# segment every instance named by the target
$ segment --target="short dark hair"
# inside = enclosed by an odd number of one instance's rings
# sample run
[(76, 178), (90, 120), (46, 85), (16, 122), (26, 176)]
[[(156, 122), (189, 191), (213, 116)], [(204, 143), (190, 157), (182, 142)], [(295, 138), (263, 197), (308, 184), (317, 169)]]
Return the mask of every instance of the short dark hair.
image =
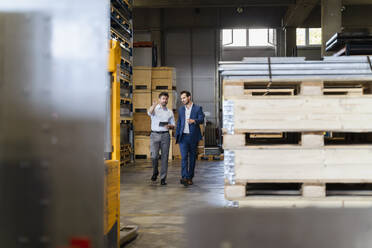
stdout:
[(166, 92), (162, 92), (159, 94), (159, 98), (163, 97), (161, 96), (167, 96), (165, 97), (169, 98), (169, 94)]
[(186, 94), (187, 97), (190, 97), (191, 95), (192, 94), (188, 91), (181, 91), (180, 96), (183, 94)]

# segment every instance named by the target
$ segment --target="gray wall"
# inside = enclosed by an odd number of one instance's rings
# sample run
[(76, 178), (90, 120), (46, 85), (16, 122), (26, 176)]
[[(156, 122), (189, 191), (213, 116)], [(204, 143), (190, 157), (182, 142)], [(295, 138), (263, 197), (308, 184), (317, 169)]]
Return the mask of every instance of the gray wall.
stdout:
[(223, 50), (222, 48), (221, 59), (223, 61), (239, 61), (243, 59), (245, 57), (272, 57), (276, 56), (275, 53), (275, 49), (273, 48), (224, 48)]
[[(133, 48), (133, 65), (136, 66), (144, 66), (151, 67), (152, 65), (152, 48), (144, 47), (136, 47), (138, 48)], [(133, 42), (147, 41), (151, 41), (151, 32), (145, 31), (137, 31), (135, 32), (134, 33)]]
[[(165, 33), (165, 62), (166, 66), (176, 67), (177, 73), (177, 90), (178, 94), (183, 90), (187, 90), (191, 92), (193, 96), (193, 100), (198, 104), (202, 106), (204, 111), (210, 114), (206, 119), (216, 123), (215, 93), (216, 91), (216, 32), (212, 29), (182, 29), (180, 30), (170, 30)], [(180, 102), (178, 101), (178, 106), (180, 106)]]
[(160, 28), (164, 29), (175, 28), (217, 28), (256, 27), (281, 27), (281, 19), (287, 9), (284, 7), (250, 7), (248, 8), (243, 8), (243, 13), (237, 13), (236, 8), (203, 8), (197, 9), (191, 8), (147, 9), (134, 9), (134, 20), (133, 24), (135, 30), (140, 30), (154, 28)]
[(304, 57), (308, 60), (320, 60), (321, 58), (321, 47), (319, 46), (315, 46), (317, 47), (297, 47), (297, 56), (300, 57)]

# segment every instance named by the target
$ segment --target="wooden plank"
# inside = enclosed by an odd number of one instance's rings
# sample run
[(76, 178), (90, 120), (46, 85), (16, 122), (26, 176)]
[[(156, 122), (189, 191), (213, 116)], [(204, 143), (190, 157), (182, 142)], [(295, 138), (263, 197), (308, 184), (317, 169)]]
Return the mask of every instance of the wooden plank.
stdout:
[(245, 134), (237, 134), (233, 135), (225, 134), (223, 136), (223, 143), (224, 149), (232, 148), (237, 147), (244, 147), (246, 143), (245, 140)]
[(237, 83), (233, 84), (224, 84), (223, 89), (223, 99), (228, 99), (232, 97), (243, 96), (244, 96), (244, 84), (242, 83)]
[(314, 183), (331, 182), (349, 183), (356, 182), (372, 182), (372, 146), (327, 146), (323, 148), (312, 149), (290, 148), (271, 148), (266, 148), (262, 147), (258, 148), (240, 149), (233, 150), (235, 153), (235, 177), (237, 183), (254, 182), (299, 182), (303, 183), (308, 182)]
[(322, 184), (303, 184), (302, 187), (301, 192), (302, 190), (302, 196), (305, 197), (311, 198), (316, 197), (326, 197), (326, 188), (324, 183)]
[(304, 96), (321, 95), (323, 94), (323, 82), (321, 81), (319, 82), (302, 82), (301, 85), (301, 89), (300, 94)]
[(225, 198), (229, 200), (231, 200), (243, 198), (246, 196), (246, 189), (244, 185), (225, 185)]
[(294, 89), (268, 89), (270, 90), (264, 89), (244, 89), (244, 95), (254, 96), (252, 95), (255, 93), (267, 93), (265, 92), (274, 93), (287, 93), (289, 95), (294, 95)]
[(314, 133), (308, 132), (304, 132), (306, 133), (302, 133), (301, 138), (301, 146), (304, 148), (312, 148), (323, 147), (324, 145), (324, 133), (322, 132), (312, 132)]
[(345, 93), (347, 95), (359, 95), (359, 96), (363, 95), (363, 88), (324, 88), (323, 91), (324, 94), (329, 93), (327, 94), (334, 93)]
[(304, 96), (282, 97), (277, 96), (273, 97), (255, 97), (243, 99), (236, 98), (232, 100), (234, 104), (234, 124), (235, 132), (269, 132), (302, 131), (321, 131), (325, 130), (340, 131), (363, 132), (372, 131), (372, 96), (353, 97), (343, 96), (344, 97), (336, 96)]
[(253, 138), (251, 139), (258, 138), (283, 138), (283, 133), (281, 132), (277, 132), (279, 133), (251, 133), (249, 134), (249, 138)]
[[(293, 147), (310, 148), (319, 148), (324, 146), (324, 132), (303, 132), (301, 135), (301, 141), (298, 145), (290, 144), (270, 144), (270, 139), (274, 140), (278, 139), (283, 138), (283, 133), (266, 133), (268, 134), (262, 133), (249, 133), (250, 138), (267, 138), (267, 146), (272, 146), (279, 147), (283, 146), (283, 148)], [(246, 147), (247, 148), (251, 147), (255, 147), (251, 145), (249, 146), (246, 145), (246, 134), (242, 133), (232, 134), (223, 134), (223, 145), (225, 149), (238, 148), (242, 148)], [(266, 145), (260, 145), (263, 147)]]
[(368, 208), (372, 207), (372, 197), (335, 197), (315, 198), (291, 197), (245, 197), (247, 198), (237, 200), (239, 207), (248, 207), (271, 208), (298, 208), (311, 207), (334, 208)]

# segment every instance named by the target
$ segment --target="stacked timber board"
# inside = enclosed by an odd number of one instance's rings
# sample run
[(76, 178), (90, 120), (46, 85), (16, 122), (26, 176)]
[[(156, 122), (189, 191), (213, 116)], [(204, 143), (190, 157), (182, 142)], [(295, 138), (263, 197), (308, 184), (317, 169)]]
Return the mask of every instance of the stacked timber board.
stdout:
[(372, 97), (371, 93), (372, 73), (367, 57), (340, 57), (338, 58), (326, 58), (322, 61), (306, 61), (302, 58), (259, 58), (245, 59), (240, 62), (220, 62), (220, 70), (223, 80), (224, 110), (223, 108), (225, 163), (225, 195), (227, 199), (238, 201), (240, 206), (294, 207), (315, 206), (340, 207), (372, 206), (372, 141), (371, 137), (372, 127)]
[[(176, 107), (177, 96), (175, 89), (176, 81), (175, 68), (167, 67), (149, 67), (139, 66), (133, 68), (133, 98), (134, 120), (135, 142), (135, 159), (150, 159), (150, 144), (151, 120), (146, 111), (151, 107), (153, 101), (157, 101), (158, 97), (161, 92), (167, 92), (169, 95), (168, 103), (167, 107), (173, 111)], [(169, 157), (171, 160), (173, 156), (172, 150), (170, 148)]]

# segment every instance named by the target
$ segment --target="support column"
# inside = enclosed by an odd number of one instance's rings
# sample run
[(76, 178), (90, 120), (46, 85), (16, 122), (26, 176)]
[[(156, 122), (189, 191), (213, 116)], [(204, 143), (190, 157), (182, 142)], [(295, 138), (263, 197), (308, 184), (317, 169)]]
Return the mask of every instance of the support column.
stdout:
[(162, 44), (162, 34), (161, 30), (151, 30), (151, 41), (153, 42), (157, 49), (157, 65), (155, 66), (161, 66)]
[(322, 57), (326, 56), (331, 54), (325, 52), (326, 44), (327, 41), (337, 32), (341, 32), (342, 28), (341, 26), (342, 24), (342, 15), (341, 11), (342, 5), (342, 1), (340, 0), (322, 0), (321, 3), (321, 16), (322, 38), (322, 48), (321, 53)]
[(285, 30), (285, 56), (288, 57), (293, 57), (297, 56), (296, 37), (296, 28), (294, 27), (287, 27)]
[(276, 56), (281, 57), (285, 57), (285, 30), (282, 28), (278, 28), (276, 32), (277, 34), (277, 39)]

